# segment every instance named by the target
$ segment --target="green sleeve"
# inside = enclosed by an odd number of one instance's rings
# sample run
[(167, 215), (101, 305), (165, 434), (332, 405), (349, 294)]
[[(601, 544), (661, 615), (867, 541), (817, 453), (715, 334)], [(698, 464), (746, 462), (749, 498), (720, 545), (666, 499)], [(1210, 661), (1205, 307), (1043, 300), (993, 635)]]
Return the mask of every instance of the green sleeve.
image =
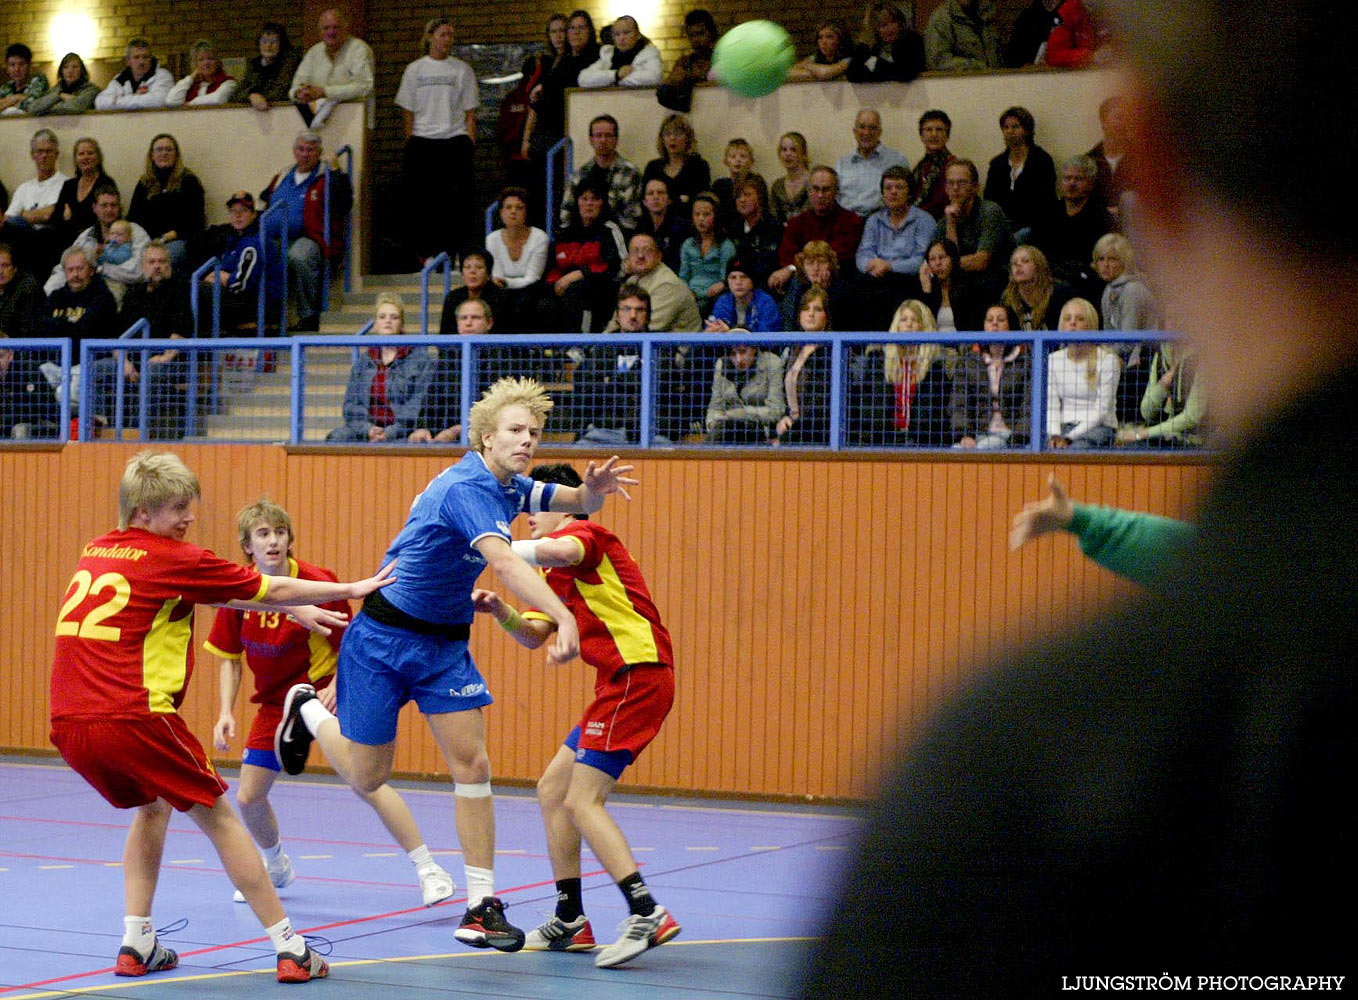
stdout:
[(1155, 515), (1099, 506), (1076, 504), (1068, 530), (1078, 538), (1083, 553), (1101, 566), (1151, 589), (1162, 587), (1169, 570), (1196, 538), (1196, 527), (1189, 523)]

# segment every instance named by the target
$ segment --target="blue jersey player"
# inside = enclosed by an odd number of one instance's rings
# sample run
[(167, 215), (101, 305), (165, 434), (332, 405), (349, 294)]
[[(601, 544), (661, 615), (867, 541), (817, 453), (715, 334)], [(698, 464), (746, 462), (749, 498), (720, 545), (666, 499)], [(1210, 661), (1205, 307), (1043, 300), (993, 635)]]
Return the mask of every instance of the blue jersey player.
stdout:
[[(347, 631), (340, 652), (338, 671), (338, 729), (350, 743), (351, 786), (361, 793), (382, 786), (392, 771), (398, 712), (409, 699), (416, 701), (453, 773), (457, 832), (464, 856), (468, 909), (455, 936), (469, 946), (514, 951), (523, 946), (524, 932), (508, 923), (494, 888), (494, 818), (482, 707), (493, 700), (468, 650), (469, 627), (473, 619), (472, 589), (487, 564), (513, 594), (552, 617), (558, 630), (548, 650), (549, 662), (566, 662), (579, 653), (579, 635), (574, 617), (541, 577), (511, 549), (510, 523), (521, 512), (553, 511), (591, 513), (600, 509), (606, 496), (636, 482), (615, 455), (600, 466), (590, 462), (580, 488), (537, 482), (524, 475), (540, 442), (543, 422), (553, 403), (539, 384), (529, 379), (501, 379), (471, 409), (469, 430), (473, 451), (441, 473), (415, 498), (405, 525), (392, 544), (384, 561), (398, 560), (398, 579), (381, 601), (368, 600)], [(333, 718), (305, 684), (290, 690), (278, 741), (282, 765), (293, 774), (303, 768), (311, 738), (334, 739)], [(423, 845), (410, 855), (418, 870), (434, 865)]]

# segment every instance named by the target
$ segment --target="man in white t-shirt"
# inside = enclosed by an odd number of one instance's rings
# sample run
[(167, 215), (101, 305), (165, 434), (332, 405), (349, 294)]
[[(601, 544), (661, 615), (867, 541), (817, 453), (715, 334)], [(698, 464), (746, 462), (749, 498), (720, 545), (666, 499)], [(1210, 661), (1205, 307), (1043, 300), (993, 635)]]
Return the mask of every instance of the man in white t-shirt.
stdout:
[(14, 246), (16, 262), (32, 273), (45, 273), (63, 247), (50, 222), (62, 187), (69, 177), (56, 169), (59, 155), (59, 141), (52, 130), (44, 128), (34, 133), (30, 143), (30, 155), (36, 167), (36, 177), (19, 184), (0, 223), (0, 238)]
[(434, 17), (425, 27), (426, 56), (406, 66), (395, 100), (401, 111), (406, 144), (403, 165), (409, 225), (408, 248), (423, 262), (443, 250), (454, 256), (480, 244), (476, 214), (474, 157), (479, 93), (475, 75), (468, 64), (450, 55), (455, 37), (451, 20)]

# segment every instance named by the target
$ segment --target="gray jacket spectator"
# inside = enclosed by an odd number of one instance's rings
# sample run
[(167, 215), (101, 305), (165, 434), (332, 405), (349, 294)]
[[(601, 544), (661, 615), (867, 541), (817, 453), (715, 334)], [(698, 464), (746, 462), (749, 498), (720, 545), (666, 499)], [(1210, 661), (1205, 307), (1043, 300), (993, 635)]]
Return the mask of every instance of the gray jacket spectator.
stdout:
[(170, 72), (158, 64), (149, 41), (141, 37), (130, 40), (126, 49), (126, 68), (115, 77), (96, 98), (95, 107), (99, 110), (137, 110), (164, 106), (169, 93), (175, 82)]
[(28, 113), (32, 115), (59, 114), (82, 114), (92, 109), (100, 92), (99, 88), (91, 81), (86, 67), (80, 55), (71, 51), (63, 57), (59, 65), (56, 85), (29, 106)]
[(926, 60), (929, 70), (954, 71), (995, 69), (1003, 66), (999, 36), (988, 0), (946, 0), (930, 18), (924, 34)]
[(780, 356), (747, 343), (735, 343), (725, 357), (716, 362), (711, 395), (706, 414), (706, 425), (713, 441), (723, 443), (768, 443), (773, 436), (774, 426), (786, 412), (784, 381), (784, 362)]
[[(702, 329), (702, 321), (694, 295), (685, 282), (670, 268), (664, 264), (654, 237), (644, 234), (636, 234), (630, 241), (624, 269), (626, 279), (642, 287), (650, 297), (648, 316), (649, 329), (655, 332), (695, 332)], [(616, 313), (605, 328), (605, 332), (615, 332), (619, 329)]]
[[(344, 425), (331, 431), (327, 438), (328, 442), (386, 442), (403, 441), (421, 425), (421, 417), (432, 382), (434, 366), (428, 347), (384, 345), (380, 342), (360, 353), (349, 378), (343, 405)], [(399, 335), (403, 332), (404, 307), (398, 296), (384, 293), (378, 297), (372, 332), (377, 337)]]

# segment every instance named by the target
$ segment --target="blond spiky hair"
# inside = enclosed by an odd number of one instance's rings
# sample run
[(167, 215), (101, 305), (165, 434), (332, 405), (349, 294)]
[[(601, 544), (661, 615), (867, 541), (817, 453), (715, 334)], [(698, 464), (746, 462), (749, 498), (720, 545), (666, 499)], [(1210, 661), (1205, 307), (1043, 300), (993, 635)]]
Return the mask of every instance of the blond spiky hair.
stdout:
[(471, 407), (469, 423), (469, 439), (472, 448), (478, 452), (484, 451), (483, 437), (496, 430), (500, 413), (508, 406), (521, 405), (527, 408), (540, 425), (544, 424), (547, 415), (554, 405), (545, 388), (534, 379), (509, 377), (498, 380), (485, 392), (480, 400)]
[(168, 503), (191, 498), (195, 499), (201, 496), (198, 480), (177, 455), (170, 453), (154, 453), (148, 450), (140, 452), (127, 463), (119, 488), (119, 529), (126, 530), (138, 508), (154, 514)]

